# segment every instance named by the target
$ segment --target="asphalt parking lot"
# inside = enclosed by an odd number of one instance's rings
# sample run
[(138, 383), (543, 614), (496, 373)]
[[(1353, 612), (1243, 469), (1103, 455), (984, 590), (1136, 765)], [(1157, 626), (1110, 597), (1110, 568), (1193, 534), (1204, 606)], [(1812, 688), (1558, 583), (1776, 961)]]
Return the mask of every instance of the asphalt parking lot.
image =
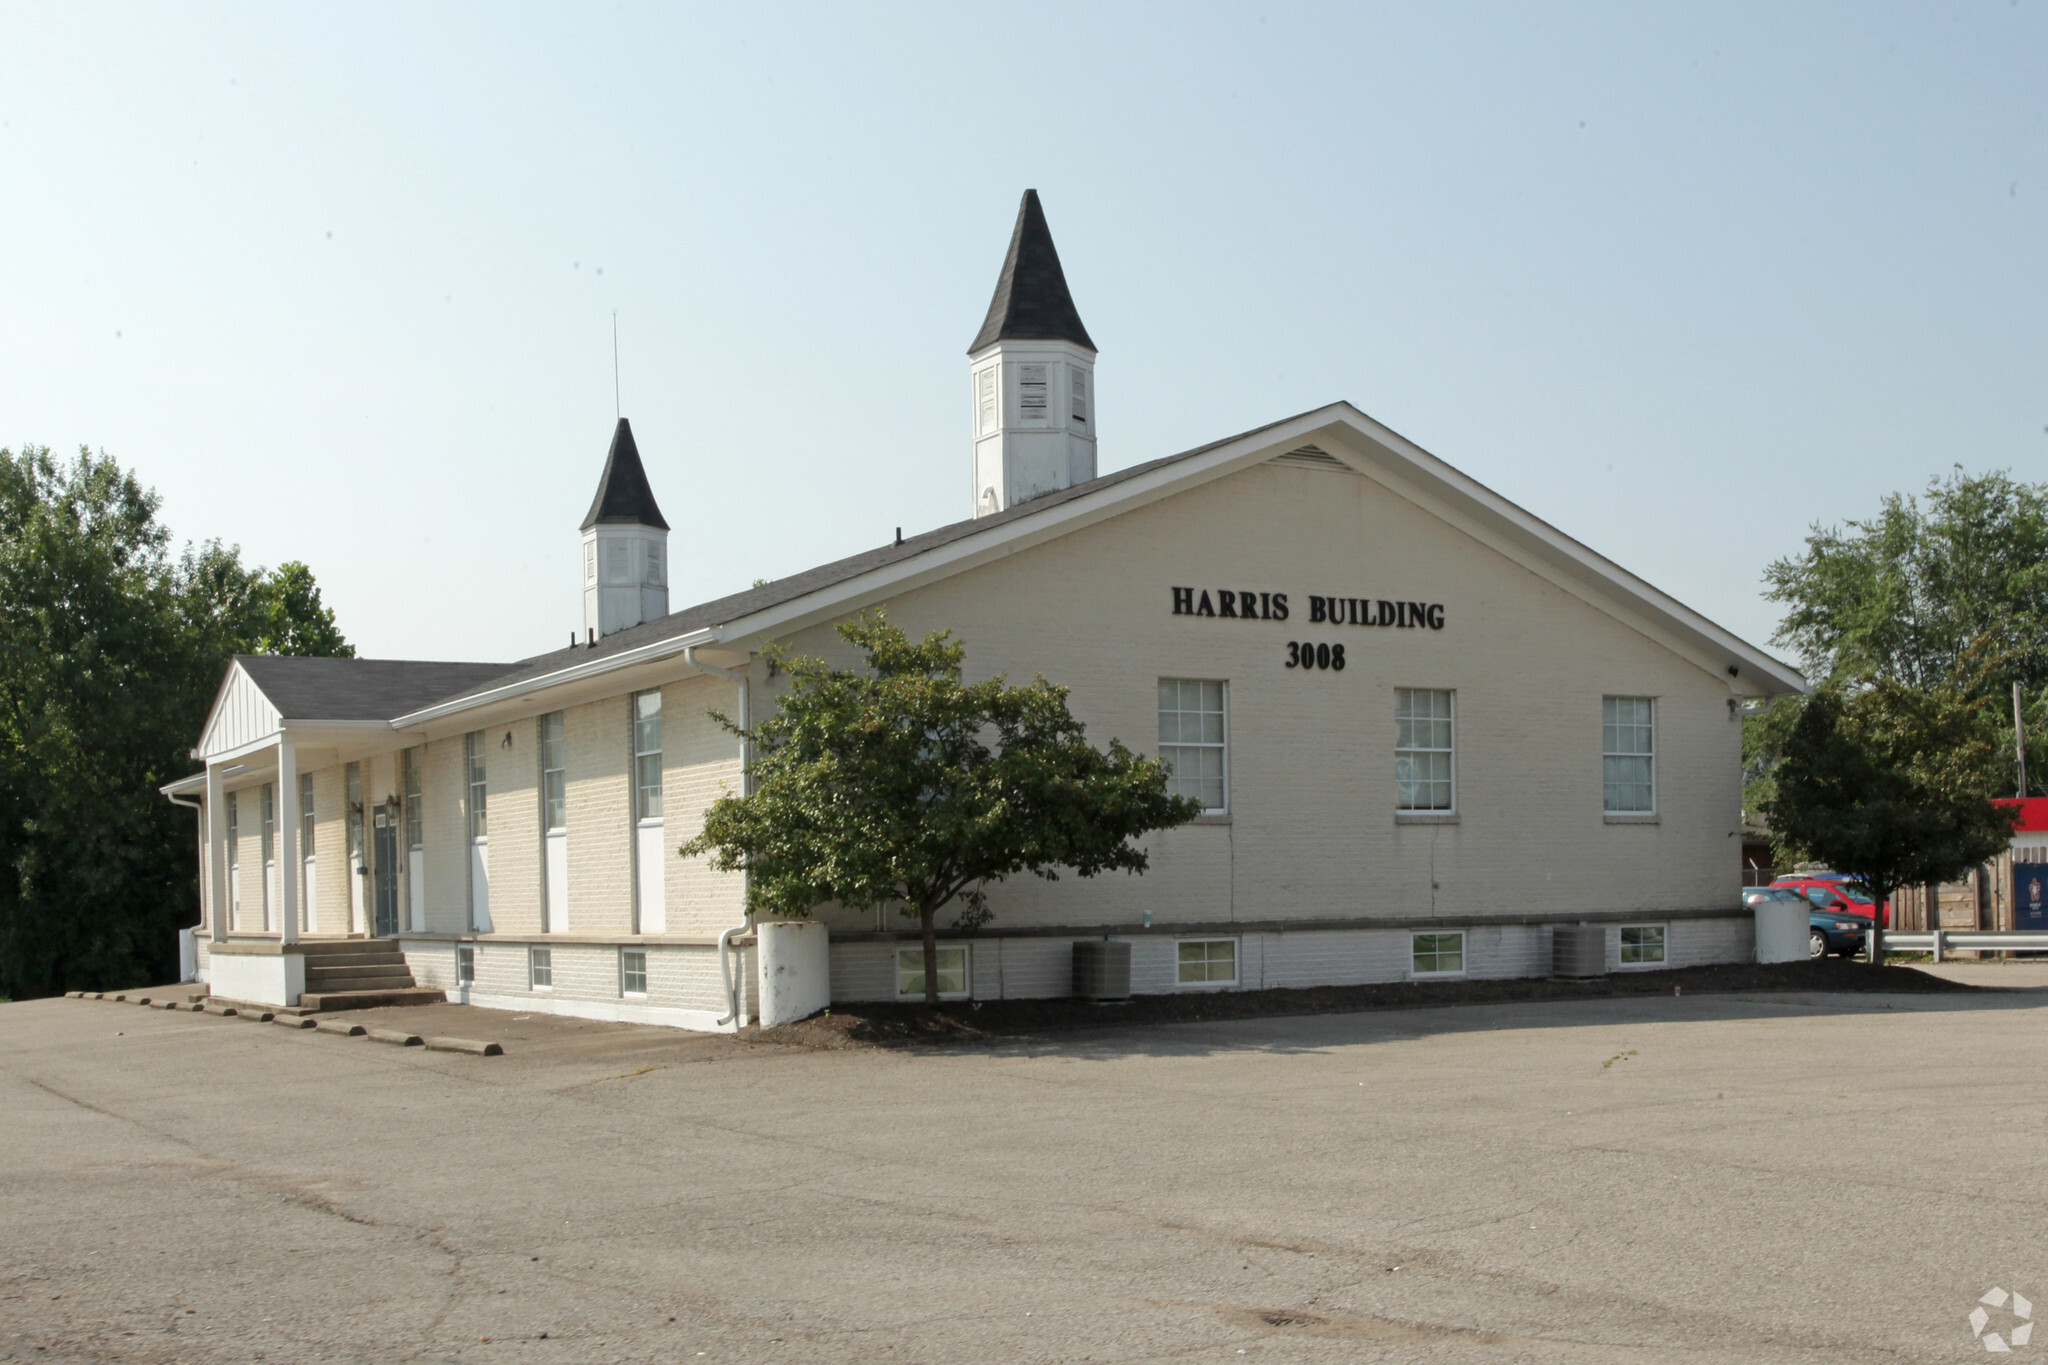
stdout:
[[(504, 1039), (509, 1055), (484, 1059), (100, 1002), (53, 1000), (0, 1006), (0, 1361), (1178, 1361), (1915, 1362), (1982, 1358), (1968, 1315), (1993, 1285), (2047, 1305), (2048, 993), (2014, 991), (1965, 996), (1697, 996), (1405, 1010), (1107, 1031), (984, 1048), (830, 1052), (447, 1007), (434, 1032)], [(1985, 1330), (2017, 1325), (2008, 1300)]]

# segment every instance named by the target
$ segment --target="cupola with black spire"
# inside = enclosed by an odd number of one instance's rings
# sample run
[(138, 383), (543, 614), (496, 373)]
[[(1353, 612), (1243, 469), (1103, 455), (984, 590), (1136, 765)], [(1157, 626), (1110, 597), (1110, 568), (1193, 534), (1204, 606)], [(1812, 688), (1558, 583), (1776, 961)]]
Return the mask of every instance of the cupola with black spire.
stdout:
[(656, 504), (628, 420), (619, 418), (597, 491), (582, 527), (584, 562), (584, 614), (586, 629), (599, 637), (667, 615), (666, 542), (669, 527)]
[(1096, 351), (1075, 307), (1036, 191), (1027, 188), (986, 319), (969, 349), (974, 421), (973, 514), (981, 517), (1028, 499), (1093, 479), (1096, 472), (1094, 365)]

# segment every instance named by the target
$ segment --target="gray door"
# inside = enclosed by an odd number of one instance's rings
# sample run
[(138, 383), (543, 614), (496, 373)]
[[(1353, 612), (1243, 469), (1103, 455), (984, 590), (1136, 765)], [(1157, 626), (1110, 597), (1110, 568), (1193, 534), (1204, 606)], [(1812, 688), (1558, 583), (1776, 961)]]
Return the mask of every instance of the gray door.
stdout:
[(386, 803), (375, 808), (374, 819), (373, 872), (375, 896), (375, 937), (389, 937), (399, 931), (398, 869), (397, 835), (400, 821), (396, 803)]

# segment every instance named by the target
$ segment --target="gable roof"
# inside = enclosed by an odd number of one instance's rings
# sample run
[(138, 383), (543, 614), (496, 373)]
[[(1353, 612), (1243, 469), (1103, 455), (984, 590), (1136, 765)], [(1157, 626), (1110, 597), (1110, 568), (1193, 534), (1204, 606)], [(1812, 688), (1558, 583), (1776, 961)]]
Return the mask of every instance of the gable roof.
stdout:
[(837, 615), (897, 591), (939, 578), (1259, 462), (1307, 463), (1365, 474), (1595, 606), (1630, 622), (1710, 671), (1734, 668), (1761, 696), (1804, 691), (1807, 683), (1796, 670), (1744, 641), (1347, 404), (1340, 402), (1111, 474), (694, 606), (581, 645), (536, 656), (396, 720), (412, 724), (501, 698), (669, 655), (697, 645), (711, 647)]
[(1072, 299), (1036, 190), (1025, 190), (1012, 236), (986, 318), (967, 352), (971, 355), (1000, 340), (1065, 340), (1096, 351)]
[(618, 421), (596, 493), (580, 529), (587, 531), (600, 524), (646, 525), (666, 531), (671, 529), (660, 513), (643, 467), (628, 420), (621, 417)]
[(508, 664), (284, 656), (236, 655), (234, 661), (269, 700), (283, 720), (385, 720), (465, 690), (511, 669)]
[(1745, 696), (1806, 691), (1802, 675), (1443, 462), (1347, 403), (1336, 403), (969, 519), (689, 607), (603, 638), (508, 664), (238, 656), (236, 661), (286, 720), (385, 721), (401, 729), (553, 686), (679, 655), (694, 647), (752, 649), (751, 642), (841, 615), (896, 593), (955, 574), (1268, 460), (1344, 470), (1366, 477), (1714, 673), (1727, 672)]

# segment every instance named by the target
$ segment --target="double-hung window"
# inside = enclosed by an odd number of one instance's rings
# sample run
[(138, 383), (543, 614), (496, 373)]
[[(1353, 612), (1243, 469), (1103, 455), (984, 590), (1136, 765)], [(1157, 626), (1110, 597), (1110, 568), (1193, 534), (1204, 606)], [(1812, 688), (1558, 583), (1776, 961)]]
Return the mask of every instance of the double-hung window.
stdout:
[(530, 989), (551, 989), (552, 985), (551, 947), (535, 945), (529, 948)]
[(483, 731), (469, 733), (465, 738), (469, 834), (473, 843), (486, 842), (488, 835), (486, 766), (487, 737)]
[(1401, 811), (1451, 812), (1455, 810), (1454, 697), (1450, 690), (1400, 688), (1396, 693), (1396, 761), (1397, 809)]
[(1205, 813), (1220, 814), (1227, 809), (1226, 685), (1222, 682), (1163, 678), (1159, 683), (1159, 729), (1160, 757), (1170, 767), (1169, 792), (1174, 795), (1198, 799)]
[(401, 755), (404, 796), (404, 831), (408, 852), (423, 849), (423, 812), (421, 796), (421, 780), (418, 748), (407, 748)]
[(543, 827), (547, 833), (566, 829), (566, 747), (563, 712), (554, 712), (541, 716), (539, 723), (539, 738)]
[(1651, 814), (1656, 810), (1653, 740), (1654, 707), (1652, 698), (1611, 696), (1603, 699), (1603, 785), (1604, 811), (1610, 814)]
[(620, 963), (621, 993), (625, 995), (645, 995), (647, 991), (647, 955), (644, 949), (626, 948), (621, 950)]
[(662, 697), (659, 689), (636, 694), (633, 699), (633, 743), (636, 820), (657, 821), (662, 818), (662, 776), (663, 768), (661, 706)]
[(239, 808), (238, 793), (226, 793), (226, 828), (225, 837), (227, 865), (231, 873), (238, 869), (239, 861)]

